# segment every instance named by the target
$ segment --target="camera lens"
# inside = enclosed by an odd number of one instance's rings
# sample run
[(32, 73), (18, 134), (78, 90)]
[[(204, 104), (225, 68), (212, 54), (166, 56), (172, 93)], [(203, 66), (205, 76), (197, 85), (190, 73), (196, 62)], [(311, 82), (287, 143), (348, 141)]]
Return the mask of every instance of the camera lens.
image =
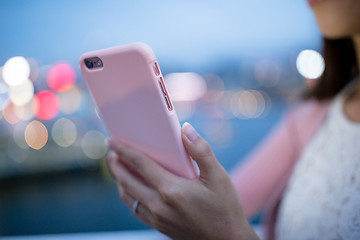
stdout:
[(85, 61), (85, 65), (90, 69), (93, 68), (93, 63), (91, 61), (86, 59)]

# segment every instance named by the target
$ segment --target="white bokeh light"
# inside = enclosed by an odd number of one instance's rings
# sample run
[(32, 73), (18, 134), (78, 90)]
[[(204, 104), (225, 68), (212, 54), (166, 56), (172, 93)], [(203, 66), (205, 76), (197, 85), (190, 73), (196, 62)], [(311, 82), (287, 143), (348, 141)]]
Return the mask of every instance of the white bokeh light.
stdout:
[(14, 57), (7, 60), (2, 70), (2, 76), (4, 80), (4, 82), (10, 86), (15, 86), (20, 84), (28, 79), (30, 75), (30, 66), (28, 62), (24, 57), (18, 56), (19, 57)]
[(100, 132), (96, 130), (92, 130), (92, 131), (87, 132), (83, 137), (81, 141), (81, 148), (84, 153), (88, 158), (95, 159), (100, 159), (105, 156), (105, 155), (107, 151), (107, 146), (105, 140), (105, 136)]
[(11, 101), (16, 105), (22, 105), (26, 104), (31, 101), (34, 95), (34, 87), (32, 82), (28, 79), (26, 80), (20, 84), (15, 86), (10, 86), (9, 89), (9, 96)]
[(325, 67), (324, 60), (320, 53), (316, 51), (312, 50), (304, 50), (299, 53), (299, 54), (296, 61), (296, 65), (297, 69), (302, 76), (309, 79), (315, 79), (321, 76), (323, 72)]
[(77, 137), (77, 129), (75, 124), (69, 119), (64, 118), (60, 118), (53, 125), (51, 133), (52, 137), (56, 143), (57, 144), (62, 147), (68, 147), (72, 145), (75, 141)]
[(201, 98), (206, 92), (207, 87), (204, 79), (199, 75), (195, 73), (185, 72), (187, 73), (173, 73), (165, 75), (166, 86), (172, 101), (195, 101)]

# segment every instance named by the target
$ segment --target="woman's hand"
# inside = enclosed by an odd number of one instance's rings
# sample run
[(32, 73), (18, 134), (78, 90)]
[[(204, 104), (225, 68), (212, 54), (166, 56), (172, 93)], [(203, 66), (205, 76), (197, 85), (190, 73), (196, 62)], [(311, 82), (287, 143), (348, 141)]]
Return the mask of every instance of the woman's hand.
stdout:
[(187, 179), (179, 177), (169, 172), (145, 155), (131, 148), (113, 140), (109, 141), (109, 146), (112, 150), (107, 157), (110, 170), (117, 180), (121, 199), (132, 209), (136, 199), (140, 203), (135, 208), (135, 215), (144, 222), (174, 239), (257, 239), (256, 235), (248, 223), (244, 215), (239, 197), (228, 175), (224, 169), (218, 162), (207, 142), (201, 138), (190, 124), (184, 124), (182, 131), (182, 138), (186, 149), (190, 155), (198, 164), (200, 171), (200, 176), (196, 179)]

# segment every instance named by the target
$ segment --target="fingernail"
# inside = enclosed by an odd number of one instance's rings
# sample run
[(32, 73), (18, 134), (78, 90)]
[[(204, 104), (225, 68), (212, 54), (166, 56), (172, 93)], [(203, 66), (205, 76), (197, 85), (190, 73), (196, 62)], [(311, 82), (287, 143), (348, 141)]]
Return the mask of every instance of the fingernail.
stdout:
[(188, 123), (186, 123), (188, 122), (184, 123), (183, 128), (185, 135), (191, 142), (195, 141), (199, 136), (195, 129)]

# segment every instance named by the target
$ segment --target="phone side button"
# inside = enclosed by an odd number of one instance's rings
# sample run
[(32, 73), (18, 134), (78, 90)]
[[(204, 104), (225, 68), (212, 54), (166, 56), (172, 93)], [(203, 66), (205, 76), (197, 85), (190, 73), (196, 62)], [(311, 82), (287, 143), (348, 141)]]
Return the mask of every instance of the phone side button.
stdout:
[(165, 88), (161, 80), (158, 81), (162, 92), (165, 97), (167, 95), (166, 92)]
[(167, 105), (169, 111), (172, 111), (173, 107), (172, 109), (172, 105), (170, 101), (167, 96), (164, 96), (165, 101)]
[(160, 74), (160, 70), (158, 65), (156, 61), (153, 65), (153, 69), (156, 76), (159, 76)]

